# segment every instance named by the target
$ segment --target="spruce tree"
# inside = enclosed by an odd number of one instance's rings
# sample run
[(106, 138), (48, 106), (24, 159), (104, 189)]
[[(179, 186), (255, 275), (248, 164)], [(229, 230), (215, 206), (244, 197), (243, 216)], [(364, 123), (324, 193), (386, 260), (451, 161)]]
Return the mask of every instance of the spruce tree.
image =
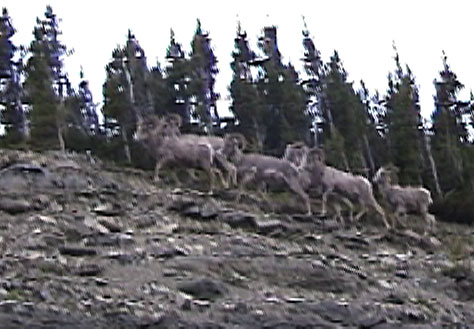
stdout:
[(0, 114), (1, 122), (5, 126), (6, 140), (7, 144), (14, 144), (22, 141), (25, 137), (25, 117), (21, 100), (23, 92), (21, 84), (21, 77), (23, 66), (21, 60), (15, 61), (15, 55), (19, 49), (13, 43), (11, 39), (16, 32), (11, 22), (11, 19), (6, 8), (3, 8), (0, 20), (0, 83), (4, 86), (0, 91), (0, 104), (3, 105), (3, 110)]
[(325, 145), (328, 150), (328, 163), (343, 169), (348, 170), (364, 171), (367, 167), (364, 152), (366, 131), (367, 127), (367, 119), (365, 109), (359, 97), (354, 90), (352, 84), (347, 81), (347, 73), (343, 66), (337, 51), (335, 51), (329, 62), (326, 66), (322, 89), (324, 100), (325, 113), (331, 113), (331, 118), (327, 118), (328, 121), (332, 121), (332, 129), (329, 125), (329, 131), (325, 131), (326, 141)]
[(148, 79), (149, 83), (149, 89), (151, 96), (151, 103), (153, 107), (152, 111), (154, 114), (162, 116), (170, 112), (170, 104), (174, 104), (174, 99), (172, 100), (170, 96), (170, 93), (167, 87), (167, 82), (162, 69), (158, 61), (155, 66), (151, 68)]
[(389, 82), (389, 86), (388, 93), (386, 97), (386, 115), (385, 119), (387, 126), (387, 131), (386, 136), (389, 149), (391, 162), (400, 169), (399, 175), (399, 179), (402, 184), (421, 184), (421, 176), (423, 168), (423, 162), (421, 142), (422, 125), (419, 102), (418, 91), (413, 74), (408, 66), (403, 70), (400, 63), (398, 52), (396, 52), (395, 59), (396, 68), (394, 74), (390, 73), (388, 78)]
[(61, 117), (58, 112), (60, 109), (62, 98), (72, 93), (67, 77), (62, 73), (63, 62), (63, 58), (67, 53), (67, 48), (59, 41), (58, 37), (61, 33), (58, 26), (58, 20), (51, 7), (47, 5), (43, 20), (37, 19), (37, 23), (33, 30), (34, 40), (30, 43), (29, 51), (31, 55), (27, 63), (25, 71), (26, 77), (24, 85), (26, 93), (26, 99), (31, 108), (30, 116), (31, 120), (31, 143), (34, 147), (47, 148), (59, 146), (64, 149), (63, 138), (61, 132)]
[(211, 40), (208, 33), (202, 30), (200, 20), (198, 19), (195, 33), (191, 44), (190, 65), (190, 78), (189, 89), (192, 100), (191, 106), (193, 107), (192, 116), (206, 126), (207, 133), (212, 133), (213, 122), (219, 123), (219, 116), (217, 110), (216, 101), (219, 96), (214, 90), (215, 78), (218, 72), (217, 65), (217, 59), (211, 47)]
[(97, 134), (99, 131), (99, 123), (97, 111), (97, 107), (93, 100), (93, 96), (90, 90), (88, 81), (84, 79), (84, 74), (81, 67), (80, 78), (81, 80), (79, 84), (78, 93), (80, 112), (82, 114), (82, 118), (81, 122), (84, 129), (90, 134)]
[(231, 106), (231, 110), (238, 121), (236, 130), (244, 135), (250, 143), (251, 147), (257, 151), (262, 151), (265, 137), (265, 117), (263, 113), (264, 107), (262, 103), (262, 99), (255, 85), (251, 70), (253, 61), (256, 57), (255, 53), (250, 49), (247, 38), (247, 34), (242, 30), (239, 21), (237, 31), (237, 35), (234, 41), (235, 48), (232, 54), (233, 61), (231, 63), (231, 68), (233, 72), (232, 80), (229, 88), (232, 101)]
[(303, 36), (304, 58), (303, 56), (304, 68), (307, 77), (301, 82), (307, 96), (307, 110), (313, 121), (312, 122), (313, 143), (316, 145), (322, 145), (322, 138), (321, 133), (323, 129), (324, 117), (329, 118), (328, 122), (332, 123), (331, 114), (329, 113), (324, 114), (322, 86), (322, 81), (324, 74), (324, 65), (320, 53), (315, 46), (307, 27), (303, 16), (304, 28), (302, 32)]
[(129, 77), (124, 64), (127, 52), (125, 48), (117, 47), (112, 51), (112, 59), (106, 67), (106, 80), (103, 86), (104, 105), (103, 110), (106, 128), (112, 135), (120, 134), (123, 144), (125, 160), (131, 164), (131, 157), (129, 141), (135, 129), (136, 123), (136, 115), (134, 109), (132, 88)]
[(124, 71), (130, 79), (130, 97), (137, 117), (143, 117), (153, 112), (153, 108), (152, 103), (149, 83), (149, 71), (144, 50), (140, 45), (134, 34), (129, 29), (127, 40), (125, 47), (126, 53), (126, 59), (122, 62), (124, 65)]
[(463, 147), (468, 141), (468, 132), (463, 115), (465, 111), (465, 104), (458, 100), (457, 93), (464, 87), (455, 74), (450, 68), (447, 62), (447, 56), (443, 53), (443, 68), (440, 72), (440, 80), (435, 80), (434, 83), (436, 88), (435, 105), (435, 109), (432, 115), (433, 127), (432, 147), (435, 159), (440, 175), (441, 186), (444, 192), (451, 190), (460, 186), (463, 182), (463, 166), (462, 151)]
[(191, 116), (189, 102), (189, 92), (188, 88), (189, 84), (189, 60), (187, 59), (180, 43), (176, 41), (174, 32), (171, 28), (170, 33), (170, 43), (167, 49), (166, 54), (167, 64), (164, 71), (165, 81), (165, 89), (167, 90), (168, 98), (167, 96), (166, 106), (169, 112), (179, 114), (182, 119), (185, 130), (189, 124)]
[(259, 92), (262, 97), (265, 131), (264, 152), (276, 155), (281, 155), (287, 143), (292, 142), (297, 140), (309, 142), (308, 137), (311, 121), (306, 109), (306, 96), (303, 88), (300, 83), (298, 75), (292, 65), (284, 65), (281, 60), (281, 54), (278, 48), (277, 37), (277, 30), (275, 26), (264, 27), (264, 34), (260, 39), (259, 45), (263, 52), (265, 57), (260, 60), (259, 74), (257, 81), (257, 87)]

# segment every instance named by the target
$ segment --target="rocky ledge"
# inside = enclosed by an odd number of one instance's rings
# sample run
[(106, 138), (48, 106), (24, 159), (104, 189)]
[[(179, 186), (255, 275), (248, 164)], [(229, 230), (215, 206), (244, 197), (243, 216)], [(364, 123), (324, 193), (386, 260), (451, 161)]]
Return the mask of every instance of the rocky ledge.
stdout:
[(194, 190), (152, 184), (150, 173), (107, 165), (80, 155), (42, 154), (0, 150), (0, 327), (11, 328), (375, 328), (468, 328), (474, 324), (474, 275), (472, 271), (474, 228), (439, 222), (434, 233), (423, 235), (423, 222), (414, 216), (402, 227), (387, 232), (378, 220), (367, 216), (357, 223), (340, 224), (329, 217), (291, 215), (297, 210), (291, 198), (276, 197), (271, 211), (250, 193), (239, 203), (234, 203), (234, 191), (219, 191), (211, 195)]

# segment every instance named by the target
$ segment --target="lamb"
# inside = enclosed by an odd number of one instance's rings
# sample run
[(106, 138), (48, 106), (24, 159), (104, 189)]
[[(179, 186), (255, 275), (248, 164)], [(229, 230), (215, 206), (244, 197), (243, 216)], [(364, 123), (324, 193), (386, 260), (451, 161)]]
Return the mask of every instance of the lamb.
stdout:
[(401, 186), (397, 184), (392, 184), (390, 176), (391, 170), (387, 168), (381, 167), (374, 176), (373, 181), (377, 184), (382, 195), (389, 205), (394, 211), (395, 218), (400, 224), (400, 215), (406, 216), (408, 212), (420, 213), (430, 228), (432, 230), (436, 222), (434, 215), (429, 214), (428, 210), (431, 203), (433, 202), (430, 191), (423, 187), (405, 186)]
[(209, 191), (211, 194), (214, 186), (215, 174), (216, 170), (213, 166), (214, 153), (213, 149), (209, 143), (190, 143), (174, 135), (169, 135), (166, 131), (166, 122), (162, 119), (156, 117), (152, 117), (145, 122), (139, 122), (136, 134), (136, 139), (143, 142), (153, 154), (156, 159), (154, 178), (155, 183), (159, 181), (159, 172), (162, 166), (171, 163), (188, 167), (203, 169), (208, 175), (210, 180), (209, 187)]
[(239, 192), (237, 196), (237, 201), (241, 197), (243, 190), (249, 182), (253, 181), (257, 183), (259, 187), (265, 186), (271, 180), (276, 180), (284, 182), (285, 187), (297, 194), (304, 202), (307, 210), (307, 214), (311, 216), (311, 207), (309, 197), (305, 191), (300, 181), (299, 172), (295, 166), (287, 160), (270, 156), (254, 153), (243, 153), (242, 149), (245, 147), (245, 140), (242, 135), (232, 134), (225, 137), (225, 144), (222, 153), (236, 166), (238, 174), (242, 177), (239, 183)]

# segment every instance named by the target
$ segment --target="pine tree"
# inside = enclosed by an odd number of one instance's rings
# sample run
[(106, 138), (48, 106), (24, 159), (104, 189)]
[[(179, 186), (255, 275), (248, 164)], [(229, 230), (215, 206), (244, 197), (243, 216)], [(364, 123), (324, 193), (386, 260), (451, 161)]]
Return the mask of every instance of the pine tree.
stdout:
[(88, 81), (84, 79), (84, 74), (81, 67), (80, 77), (81, 81), (79, 84), (78, 93), (80, 113), (81, 113), (81, 122), (84, 129), (90, 134), (97, 134), (99, 131), (99, 123), (97, 111), (97, 107), (93, 100), (93, 96), (91, 90), (90, 92)]
[(62, 98), (72, 93), (71, 87), (66, 75), (62, 74), (63, 58), (67, 53), (67, 48), (57, 39), (61, 33), (58, 26), (58, 20), (51, 7), (47, 6), (44, 20), (37, 19), (37, 23), (33, 30), (34, 40), (30, 43), (29, 51), (31, 55), (27, 63), (25, 71), (26, 77), (24, 85), (26, 93), (26, 98), (27, 102), (31, 107), (31, 143), (34, 147), (49, 148), (59, 146), (64, 150), (63, 136), (61, 130), (61, 117), (58, 112), (60, 109)]
[(180, 43), (177, 42), (175, 38), (174, 32), (171, 28), (170, 35), (170, 43), (166, 52), (166, 58), (168, 63), (165, 69), (165, 83), (168, 96), (167, 98), (166, 105), (170, 113), (175, 113), (180, 115), (182, 119), (184, 128), (186, 129), (190, 121), (191, 114), (189, 107), (189, 94), (188, 87), (190, 78), (189, 77), (189, 60), (187, 59)]
[(233, 60), (231, 64), (231, 68), (233, 72), (233, 77), (229, 88), (232, 100), (231, 109), (238, 121), (237, 131), (243, 134), (254, 148), (253, 150), (262, 151), (265, 137), (265, 117), (263, 114), (263, 106), (261, 97), (254, 83), (252, 75), (251, 68), (253, 61), (256, 57), (255, 53), (251, 50), (247, 40), (247, 34), (241, 28), (238, 22), (237, 35), (234, 41), (235, 47), (232, 53)]
[(158, 61), (155, 66), (151, 68), (149, 75), (149, 89), (151, 96), (151, 103), (153, 107), (152, 112), (157, 115), (161, 115), (162, 116), (170, 112), (170, 104), (174, 104), (174, 99), (171, 99), (169, 91), (167, 87), (167, 82), (162, 69)]
[(423, 165), (422, 149), (421, 144), (422, 130), (420, 129), (422, 125), (419, 103), (418, 91), (413, 74), (407, 65), (405, 72), (401, 67), (398, 52), (396, 52), (395, 59), (396, 68), (394, 74), (390, 73), (388, 78), (389, 84), (388, 94), (386, 97), (386, 115), (385, 119), (387, 126), (387, 131), (386, 136), (389, 148), (391, 162), (400, 169), (399, 179), (402, 184), (420, 184)]
[(3, 8), (0, 20), (0, 83), (5, 86), (0, 91), (0, 103), (5, 109), (0, 113), (1, 123), (5, 125), (6, 139), (6, 144), (14, 144), (22, 141), (25, 137), (25, 116), (23, 111), (23, 107), (21, 99), (23, 92), (21, 84), (21, 77), (23, 66), (21, 60), (15, 61), (15, 54), (19, 49), (13, 43), (11, 39), (16, 32), (11, 22), (11, 19), (6, 8)]
[(138, 41), (129, 29), (126, 45), (125, 44), (126, 56), (125, 61), (121, 62), (124, 64), (124, 72), (129, 75), (130, 83), (130, 97), (137, 117), (143, 117), (153, 112), (153, 108), (149, 84), (149, 71), (147, 64), (145, 53), (142, 47), (140, 46)]
[(440, 174), (441, 186), (444, 192), (451, 190), (460, 186), (463, 182), (463, 163), (462, 154), (463, 144), (468, 143), (468, 133), (463, 115), (465, 110), (466, 104), (458, 100), (457, 94), (464, 87), (458, 80), (456, 74), (452, 72), (447, 62), (447, 56), (443, 53), (443, 69), (440, 73), (440, 80), (434, 82), (436, 88), (435, 105), (435, 109), (432, 115), (434, 137), (432, 137), (432, 144), (435, 160)]
[(112, 51), (112, 60), (106, 67), (106, 80), (103, 86), (104, 105), (103, 110), (106, 128), (112, 135), (120, 134), (123, 143), (125, 159), (129, 163), (131, 163), (131, 157), (129, 141), (135, 129), (136, 123), (136, 115), (134, 109), (132, 88), (129, 77), (124, 64), (127, 52), (125, 48), (117, 47)]
[(216, 102), (219, 96), (214, 89), (215, 78), (218, 72), (217, 65), (217, 60), (210, 43), (209, 33), (202, 31), (200, 19), (198, 19), (195, 33), (191, 44), (190, 65), (190, 78), (189, 89), (192, 98), (193, 116), (206, 126), (207, 133), (212, 133), (213, 121), (219, 122), (219, 116), (217, 111)]
[(321, 133), (323, 128), (322, 124), (326, 116), (328, 122), (332, 124), (332, 116), (328, 113), (323, 113), (324, 108), (323, 105), (322, 80), (324, 75), (324, 65), (320, 53), (316, 48), (308, 30), (303, 16), (304, 28), (302, 32), (303, 36), (304, 58), (303, 56), (304, 68), (307, 78), (302, 81), (302, 85), (307, 95), (307, 110), (313, 121), (313, 143), (319, 146), (322, 142)]
[(326, 119), (332, 123), (325, 132), (327, 146), (328, 152), (328, 163), (340, 168), (347, 170), (352, 169), (358, 171), (365, 170), (367, 166), (364, 155), (364, 151), (367, 126), (367, 119), (365, 109), (359, 97), (354, 90), (352, 84), (347, 81), (347, 73), (344, 68), (337, 52), (336, 50), (326, 66), (323, 81), (322, 90), (325, 112), (330, 114), (331, 118)]
[(263, 112), (265, 127), (265, 132), (264, 151), (271, 154), (280, 155), (283, 151), (286, 144), (297, 140), (308, 142), (308, 138), (311, 121), (306, 111), (306, 96), (303, 88), (299, 82), (299, 78), (297, 73), (291, 64), (285, 66), (281, 61), (281, 54), (278, 48), (277, 37), (277, 31), (275, 26), (264, 27), (264, 34), (260, 39), (259, 45), (266, 57), (260, 60), (259, 71), (257, 82), (258, 93), (262, 96), (262, 101), (264, 108)]

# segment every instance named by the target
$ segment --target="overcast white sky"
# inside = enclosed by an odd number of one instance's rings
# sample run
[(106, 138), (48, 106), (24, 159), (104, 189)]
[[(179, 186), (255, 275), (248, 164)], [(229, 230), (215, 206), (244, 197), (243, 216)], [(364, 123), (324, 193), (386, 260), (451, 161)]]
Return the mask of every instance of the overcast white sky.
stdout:
[(105, 66), (111, 58), (112, 51), (116, 46), (125, 44), (128, 28), (133, 31), (146, 53), (149, 65), (154, 65), (157, 60), (163, 65), (165, 52), (168, 45), (170, 28), (174, 29), (176, 38), (188, 53), (196, 25), (196, 17), (201, 19), (203, 29), (209, 31), (220, 71), (216, 83), (216, 88), (222, 99), (218, 104), (220, 112), (227, 105), (228, 89), (231, 79), (230, 63), (238, 19), (247, 32), (251, 46), (257, 51), (257, 39), (265, 25), (277, 25), (279, 48), (285, 62), (291, 61), (302, 73), (302, 14), (306, 17), (308, 28), (326, 63), (336, 48), (351, 79), (357, 83), (363, 78), (372, 95), (376, 88), (384, 95), (387, 88), (387, 73), (394, 70), (392, 39), (396, 42), (402, 64), (407, 63), (411, 68), (420, 87), (422, 112), (427, 117), (433, 108), (434, 81), (442, 67), (441, 50), (445, 50), (452, 68), (466, 88), (462, 96), (467, 99), (470, 89), (474, 87), (474, 52), (471, 35), (474, 31), (472, 20), (474, 5), (467, 1), (421, 1), (412, 0), (384, 1), (380, 0), (316, 1), (252, 1), (248, 0), (232, 1), (146, 1), (142, 0), (118, 1), (3, 0), (1, 6), (7, 7), (17, 32), (13, 42), (17, 44), (29, 44), (37, 17), (44, 17), (45, 8), (48, 3), (60, 19), (61, 40), (76, 52), (66, 60), (65, 68), (76, 87), (79, 81), (79, 66), (83, 66), (86, 77), (89, 81), (96, 102), (102, 102), (102, 85), (105, 79)]

